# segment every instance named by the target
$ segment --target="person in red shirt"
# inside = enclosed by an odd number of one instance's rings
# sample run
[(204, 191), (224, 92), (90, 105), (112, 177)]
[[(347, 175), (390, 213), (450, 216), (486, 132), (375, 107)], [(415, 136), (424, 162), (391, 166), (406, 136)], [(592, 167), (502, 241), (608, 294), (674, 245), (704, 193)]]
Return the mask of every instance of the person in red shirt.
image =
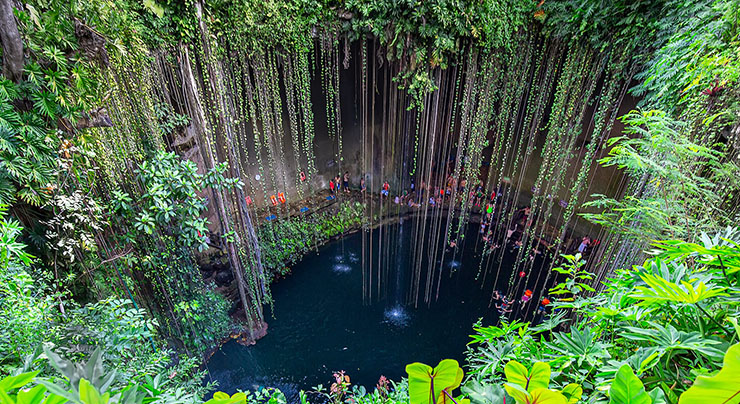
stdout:
[(333, 180), (330, 180), (329, 185), (332, 196), (333, 195), (335, 194), (335, 185)]

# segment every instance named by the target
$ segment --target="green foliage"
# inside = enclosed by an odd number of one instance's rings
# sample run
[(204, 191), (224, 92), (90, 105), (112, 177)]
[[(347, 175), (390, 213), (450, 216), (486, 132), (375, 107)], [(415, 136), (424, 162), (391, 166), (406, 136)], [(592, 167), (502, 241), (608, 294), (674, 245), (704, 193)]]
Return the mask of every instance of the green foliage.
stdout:
[(24, 265), (29, 265), (34, 257), (28, 254), (25, 250), (26, 245), (18, 241), (19, 236), (21, 235), (22, 229), (19, 222), (15, 220), (6, 218), (7, 207), (0, 205), (0, 268), (6, 269), (13, 263)]
[(483, 327), (479, 321), (472, 327), (477, 333), (469, 336), (473, 339), (469, 344), (486, 342), (490, 342), (494, 339), (516, 332), (521, 329), (526, 329), (528, 324), (517, 320), (509, 321), (506, 319), (501, 319), (501, 327), (495, 326), (494, 325)]
[(614, 381), (610, 387), (609, 392), (610, 400), (610, 404), (652, 404), (652, 399), (645, 390), (642, 382), (634, 374), (629, 365), (623, 365), (617, 373)]
[(158, 152), (150, 161), (141, 162), (138, 172), (138, 180), (144, 191), (135, 203), (128, 193), (118, 191), (114, 192), (111, 209), (114, 214), (114, 221), (120, 224), (121, 228), (125, 229), (127, 223), (133, 223), (133, 229), (120, 235), (124, 243), (135, 243), (143, 235), (152, 235), (156, 230), (176, 238), (179, 244), (185, 247), (197, 247), (202, 250), (206, 248), (207, 219), (201, 217), (207, 206), (206, 198), (198, 194), (206, 188), (221, 189), (232, 189), (243, 186), (238, 179), (227, 178), (223, 175), (227, 168), (226, 163), (221, 163), (203, 175), (197, 173), (197, 165), (189, 160), (181, 160), (173, 153)]
[[(737, 51), (739, 45), (737, 20), (740, 3), (735, 0), (730, 1), (715, 1), (699, 9), (695, 17), (680, 21), (677, 31), (667, 40), (666, 44), (647, 58), (645, 71), (637, 76), (641, 81), (634, 94), (643, 97), (642, 104), (684, 114), (688, 117), (695, 117), (699, 107), (704, 109), (713, 97), (701, 92), (715, 87), (727, 89), (735, 85), (740, 75), (740, 62)], [(724, 91), (720, 98), (731, 97), (731, 91)], [(730, 113), (720, 109), (718, 113), (723, 114)], [(704, 110), (702, 115), (709, 116)], [(700, 118), (701, 122), (708, 118)]]
[(648, 241), (672, 238), (693, 242), (704, 232), (715, 231), (732, 222), (732, 218), (727, 215), (726, 198), (737, 186), (737, 163), (723, 160), (722, 153), (709, 147), (691, 141), (685, 125), (669, 117), (666, 113), (658, 111), (637, 112), (633, 111), (622, 118), (626, 125), (625, 136), (616, 137), (609, 140), (609, 145), (613, 146), (608, 155), (600, 161), (604, 166), (621, 168), (635, 183), (634, 193), (620, 200), (600, 195), (583, 206), (604, 209), (601, 213), (583, 215), (587, 219), (619, 234), (643, 241)]
[(251, 52), (256, 52), (277, 47), (282, 47), (286, 49), (313, 49), (312, 30), (322, 27), (329, 28), (338, 23), (337, 11), (332, 9), (332, 2), (324, 0), (252, 1), (237, 2), (222, 0), (213, 0), (205, 2), (214, 16), (214, 26), (219, 32), (218, 36), (238, 36), (240, 44)]
[(110, 205), (110, 223), (119, 249), (127, 252), (115, 263), (117, 274), (122, 283), (130, 281), (119, 273), (127, 271), (147, 280), (137, 282), (133, 291), (124, 284), (125, 293), (134, 293), (141, 304), (148, 304), (164, 336), (179, 340), (189, 351), (202, 352), (215, 342), (223, 338), (232, 325), (227, 315), (228, 302), (203, 282), (193, 256), (193, 248), (208, 249), (208, 220), (202, 216), (208, 206), (204, 189), (229, 190), (243, 186), (239, 180), (225, 177), (226, 163), (220, 164), (203, 174), (197, 173), (197, 166), (192, 161), (182, 160), (173, 153), (157, 152), (148, 160), (141, 163), (137, 171), (137, 180), (142, 194), (135, 197), (124, 191), (114, 191)]
[(461, 56), (471, 48), (488, 52), (514, 51), (514, 45), (518, 43), (517, 36), (529, 28), (530, 16), (534, 13), (535, 3), (511, 0), (457, 1), (443, 0), (421, 1), (404, 1), (382, 0), (376, 1), (346, 0), (345, 7), (353, 16), (345, 25), (349, 30), (350, 39), (363, 38), (369, 34), (376, 38), (384, 46), (388, 61), (400, 61), (401, 71), (396, 78), (400, 87), (407, 89), (419, 107), (424, 95), (438, 88), (431, 76), (431, 69), (438, 67), (444, 69), (453, 64), (461, 62)]
[(505, 371), (507, 382), (504, 386), (507, 392), (515, 399), (517, 404), (564, 404), (579, 401), (581, 395), (579, 386), (575, 384), (570, 384), (561, 391), (549, 390), (551, 373), (549, 364), (542, 362), (535, 362), (530, 370), (517, 361), (509, 361), (505, 367)]
[(506, 364), (505, 369), (504, 369), (508, 383), (515, 384), (523, 388), (530, 393), (534, 390), (549, 387), (550, 375), (550, 367), (547, 363), (541, 362), (536, 362), (531, 369), (527, 369), (524, 365), (516, 361), (511, 361)]
[(724, 358), (724, 363), (722, 368), (719, 373), (711, 377), (703, 375), (698, 376), (692, 386), (680, 396), (680, 403), (684, 404), (713, 402), (729, 404), (733, 404), (740, 403), (740, 379), (737, 378), (740, 373), (740, 344), (735, 344), (726, 351)]
[(43, 278), (34, 278), (29, 266), (33, 257), (25, 252), (25, 245), (17, 240), (22, 230), (17, 221), (6, 218), (4, 212), (0, 209), (0, 327), (3, 331), (0, 335), (0, 374), (5, 374), (12, 368), (21, 364), (26, 356), (32, 353), (45, 338), (52, 338), (56, 331), (49, 325), (55, 322), (59, 314), (54, 301), (61, 297), (52, 291)]
[(59, 404), (69, 402), (79, 404), (135, 404), (152, 403), (193, 404), (202, 403), (196, 395), (183, 393), (172, 388), (164, 389), (164, 386), (157, 382), (140, 385), (126, 379), (122, 380), (118, 372), (106, 370), (102, 359), (104, 355), (101, 350), (96, 350), (86, 363), (69, 361), (48, 350), (44, 353), (51, 365), (61, 377), (45, 378), (39, 376), (39, 371), (18, 373), (0, 380), (0, 404)]
[(468, 396), (472, 404), (483, 404), (502, 403), (508, 400), (514, 399), (507, 395), (504, 388), (491, 384), (485, 384), (473, 379), (463, 385), (461, 391)]
[[(16, 85), (3, 77), (0, 84), (0, 204), (13, 204), (19, 201), (38, 206), (49, 198), (57, 166), (56, 159), (56, 149), (59, 143), (54, 130), (47, 127), (47, 120), (56, 120), (57, 109), (53, 101), (41, 102), (53, 97), (50, 93), (40, 92), (44, 96), (24, 93)], [(36, 98), (35, 109), (31, 111), (19, 111), (12, 104), (31, 97)]]
[(569, 333), (559, 332), (554, 332), (552, 342), (545, 343), (553, 350), (553, 362), (558, 364), (564, 369), (572, 368), (575, 362), (575, 369), (591, 368), (600, 364), (606, 359), (610, 357), (608, 349), (610, 344), (597, 340), (597, 333), (590, 327), (585, 327), (581, 330), (572, 325)]
[(564, 260), (561, 267), (552, 268), (554, 271), (568, 276), (567, 280), (556, 285), (549, 290), (548, 294), (555, 296), (569, 294), (572, 296), (577, 296), (584, 292), (593, 292), (596, 290), (590, 286), (590, 281), (594, 279), (594, 274), (582, 269), (586, 262), (582, 258), (580, 252), (575, 255), (561, 255)]
[[(409, 402), (412, 404), (431, 404), (452, 402), (452, 392), (459, 387), (463, 379), (464, 372), (456, 360), (448, 359), (442, 361), (434, 368), (418, 362), (407, 365), (406, 370), (409, 382)], [(459, 400), (458, 398), (457, 402), (467, 402), (467, 400)]]
[(262, 254), (262, 264), (271, 274), (283, 276), (287, 274), (289, 264), (298, 262), (308, 252), (336, 236), (341, 235), (352, 229), (361, 227), (363, 223), (364, 205), (356, 202), (349, 202), (340, 204), (338, 211), (327, 210), (306, 215), (292, 217), (288, 220), (271, 221), (256, 228)]
[[(604, 393), (611, 386), (610, 397), (613, 402), (633, 402), (677, 403), (679, 395), (691, 387), (690, 381), (698, 375), (710, 375), (721, 368), (722, 356), (739, 335), (734, 320), (740, 313), (740, 295), (735, 274), (727, 275), (727, 268), (718, 263), (738, 259), (736, 230), (729, 229), (715, 235), (700, 235), (701, 244), (672, 241), (656, 242), (655, 255), (640, 266), (617, 271), (596, 288), (598, 292), (555, 301), (551, 305), (556, 314), (537, 327), (517, 325), (515, 331), (506, 323), (498, 327), (475, 326), (472, 349), (468, 352), (471, 378), (481, 385), (500, 383), (501, 364), (512, 359), (522, 364), (521, 369), (533, 368), (538, 361), (546, 361), (556, 370), (552, 375), (553, 383), (559, 386), (575, 383), (582, 386), (584, 402), (598, 402), (605, 399)], [(570, 325), (569, 333), (557, 330), (565, 325)]]
[(65, 261), (70, 264), (84, 259), (86, 254), (97, 251), (97, 245), (95, 239), (95, 234), (102, 230), (100, 220), (103, 214), (103, 209), (95, 199), (79, 190), (77, 190), (68, 195), (57, 192), (45, 206), (54, 212), (54, 217), (42, 223), (46, 226), (45, 237), (47, 241), (46, 245), (51, 253), (61, 257)]
[[(0, 203), (7, 204), (23, 203), (39, 207), (50, 199), (61, 182), (57, 177), (63, 159), (67, 158), (71, 147), (79, 145), (81, 139), (75, 135), (77, 121), (87, 116), (88, 112), (101, 106), (104, 88), (101, 89), (100, 66), (108, 64), (109, 60), (105, 44), (109, 45), (110, 50), (137, 49), (130, 13), (124, 12), (118, 3), (95, 1), (70, 4), (64, 1), (32, 2), (24, 3), (25, 9), (15, 10), (26, 51), (22, 78), (17, 84), (4, 77), (0, 78)], [(86, 31), (101, 38), (102, 50), (83, 49), (77, 38), (76, 30)], [(103, 35), (115, 32), (114, 39), (108, 43)]]
[(662, 300), (688, 304), (696, 304), (704, 300), (720, 296), (729, 296), (724, 292), (725, 288), (708, 287), (704, 283), (700, 281), (692, 283), (682, 280), (680, 284), (673, 283), (660, 277), (649, 274), (645, 274), (640, 277), (646, 285), (636, 287), (637, 292), (631, 296), (648, 304), (654, 302)]
[(186, 115), (182, 115), (175, 112), (170, 104), (164, 103), (156, 103), (154, 106), (154, 114), (157, 119), (161, 133), (164, 136), (170, 135), (177, 130), (186, 127), (190, 121)]
[(670, 260), (690, 259), (702, 265), (708, 266), (714, 269), (721, 270), (726, 276), (735, 274), (740, 271), (740, 261), (737, 260), (740, 255), (740, 246), (734, 241), (740, 238), (737, 233), (736, 229), (729, 227), (718, 232), (712, 237), (710, 237), (703, 233), (700, 238), (701, 243), (692, 243), (679, 240), (667, 240), (654, 243), (655, 253), (660, 255)]

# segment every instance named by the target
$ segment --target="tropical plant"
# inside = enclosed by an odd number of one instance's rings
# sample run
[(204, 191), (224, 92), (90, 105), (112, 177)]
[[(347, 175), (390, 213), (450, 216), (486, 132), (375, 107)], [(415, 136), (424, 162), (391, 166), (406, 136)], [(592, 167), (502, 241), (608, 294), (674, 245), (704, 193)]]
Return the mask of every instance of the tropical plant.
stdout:
[(737, 376), (740, 372), (740, 344), (735, 344), (727, 350), (724, 357), (723, 368), (714, 376), (699, 375), (689, 389), (680, 396), (680, 404), (702, 403), (707, 401), (727, 404), (740, 402), (740, 381)]
[(54, 338), (58, 331), (53, 325), (59, 315), (57, 306), (62, 296), (51, 289), (47, 283), (48, 279), (33, 276), (30, 265), (33, 259), (25, 250), (25, 245), (18, 241), (22, 229), (19, 222), (7, 218), (5, 210), (0, 209), (0, 327), (3, 331), (0, 335), (0, 374), (6, 374), (10, 369), (18, 366), (25, 360), (26, 356), (32, 353), (44, 339)]
[(515, 399), (517, 404), (535, 404), (556, 403), (560, 404), (575, 403), (580, 400), (582, 393), (581, 387), (576, 384), (569, 384), (560, 391), (549, 389), (551, 373), (549, 364), (542, 362), (535, 362), (532, 368), (528, 369), (523, 365), (516, 361), (511, 361), (505, 366), (505, 371), (507, 382), (504, 386), (507, 392)]
[[(651, 257), (641, 265), (617, 271), (600, 285), (591, 285), (597, 292), (578, 296), (574, 299), (557, 300), (551, 304), (554, 313), (539, 326), (518, 326), (519, 332), (500, 333), (507, 325), (484, 327), (478, 324), (468, 356), (472, 370), (470, 378), (480, 385), (499, 382), (500, 363), (512, 359), (532, 367), (537, 360), (545, 360), (557, 370), (551, 375), (555, 384), (563, 386), (574, 382), (582, 386), (585, 402), (604, 400), (607, 393), (612, 402), (676, 403), (683, 392), (691, 386), (690, 380), (699, 375), (707, 375), (721, 368), (722, 356), (740, 335), (740, 328), (734, 319), (738, 314), (740, 292), (735, 285), (735, 271), (728, 275), (728, 267), (719, 262), (734, 262), (738, 258), (736, 232), (729, 228), (715, 235), (699, 235), (702, 244), (673, 241), (655, 242)], [(570, 324), (570, 332), (556, 331), (563, 324)]]
[(582, 269), (586, 262), (578, 252), (576, 255), (560, 255), (564, 260), (562, 266), (553, 268), (553, 271), (566, 275), (567, 279), (563, 282), (559, 283), (549, 290), (548, 294), (555, 296), (570, 294), (570, 298), (577, 296), (584, 292), (593, 292), (596, 290), (589, 285), (594, 278), (594, 274)]
[(437, 366), (433, 368), (425, 364), (416, 362), (406, 366), (406, 371), (408, 375), (408, 381), (409, 403), (414, 404), (459, 403), (468, 403), (470, 400), (458, 398), (456, 400), (452, 395), (454, 390), (458, 388), (462, 382), (464, 373), (456, 360), (446, 359), (441, 361)]
[(710, 147), (692, 141), (684, 123), (675, 120), (662, 111), (633, 111), (621, 118), (627, 127), (623, 135), (609, 139), (608, 143), (612, 147), (608, 156), (599, 161), (606, 167), (614, 166), (624, 170), (633, 181), (633, 189), (622, 201), (599, 194), (584, 206), (602, 209), (601, 213), (586, 213), (584, 217), (610, 230), (647, 244), (653, 240), (674, 239), (695, 242), (702, 232), (714, 232), (732, 222), (725, 204), (727, 193), (737, 188), (737, 164), (731, 161), (724, 161), (721, 152)]

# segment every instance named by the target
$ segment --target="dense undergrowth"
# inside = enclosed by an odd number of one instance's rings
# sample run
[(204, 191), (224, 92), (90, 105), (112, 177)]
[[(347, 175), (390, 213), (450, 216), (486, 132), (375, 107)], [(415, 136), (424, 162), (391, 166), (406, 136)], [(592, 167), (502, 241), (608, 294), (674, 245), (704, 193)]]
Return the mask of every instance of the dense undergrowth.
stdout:
[(273, 275), (284, 276), (288, 274), (289, 266), (301, 260), (307, 253), (336, 236), (341, 235), (350, 230), (360, 228), (364, 222), (365, 209), (363, 204), (358, 202), (345, 202), (340, 205), (337, 210), (326, 210), (293, 218), (289, 221), (273, 222), (259, 228), (263, 264)]
[[(220, 212), (224, 232), (210, 239), (203, 214), (210, 205), (224, 206), (223, 199), (243, 199), (238, 175), (219, 162), (199, 175), (195, 164), (166, 151), (165, 142), (190, 125), (190, 118), (166, 105), (143, 105), (120, 120), (143, 140), (124, 151), (101, 148), (110, 119), (101, 108), (114, 81), (144, 93), (115, 67), (138, 65), (153, 57), (148, 49), (184, 46), (203, 57), (213, 56), (197, 46), (204, 18), (218, 37), (232, 30), (248, 33), (233, 40), (243, 50), (302, 51), (305, 57), (324, 30), (339, 33), (349, 41), (370, 37), (382, 44), (389, 59), (401, 63), (395, 82), (419, 101), (438, 86), (432, 73), (436, 67), (448, 68), (471, 49), (486, 55), (512, 54), (523, 32), (530, 30), (565, 43), (577, 43), (600, 51), (623, 50), (636, 67), (634, 95), (641, 97), (641, 110), (626, 114), (624, 136), (610, 140), (611, 152), (601, 163), (621, 168), (633, 182), (628, 194), (620, 199), (597, 195), (587, 204), (597, 210), (586, 218), (621, 236), (624, 248), (650, 251), (647, 261), (606, 263), (607, 270), (592, 275), (575, 257), (563, 258), (559, 269), (570, 278), (550, 291), (557, 296), (548, 319), (537, 325), (512, 320), (496, 325), (476, 324), (465, 377), (449, 361), (438, 366), (444, 382), (430, 388), (425, 377), (438, 371), (421, 366), (410, 367), (408, 382), (381, 381), (372, 392), (352, 384), (342, 373), (322, 397), (337, 403), (421, 403), (452, 400), (456, 387), (473, 403), (540, 403), (613, 402), (617, 403), (738, 402), (740, 271), (740, 236), (730, 227), (739, 217), (737, 153), (739, 135), (740, 5), (737, 1), (448, 1), (354, 1), (180, 2), (176, 1), (29, 1), (14, 10), (24, 48), (21, 71), (4, 70), (0, 86), (0, 200), (5, 206), (0, 223), (0, 375), (0, 403), (201, 403), (212, 389), (202, 385), (201, 355), (238, 325), (227, 314), (232, 304), (200, 278), (194, 255), (211, 244), (230, 247), (234, 266), (254, 255), (250, 240), (237, 240), (240, 231), (226, 229), (240, 210)], [(339, 213), (320, 213), (256, 228), (264, 265), (245, 268), (238, 292), (249, 328), (254, 328), (269, 297), (269, 281), (315, 245), (363, 222), (363, 205), (344, 204)], [(210, 403), (285, 402), (285, 397), (275, 390), (228, 396), (216, 394)], [(116, 183), (118, 170), (136, 174)], [(232, 49), (217, 48), (213, 54), (233, 54)], [(3, 61), (16, 56), (4, 50)], [(521, 385), (521, 377), (538, 383)]]

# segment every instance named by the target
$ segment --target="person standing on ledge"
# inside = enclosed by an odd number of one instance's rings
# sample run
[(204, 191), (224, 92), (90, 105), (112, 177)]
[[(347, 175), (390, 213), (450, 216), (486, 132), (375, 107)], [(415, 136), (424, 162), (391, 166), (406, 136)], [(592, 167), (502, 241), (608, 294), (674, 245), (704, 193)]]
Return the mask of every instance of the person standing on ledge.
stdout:
[(381, 195), (386, 197), (389, 196), (389, 184), (387, 180), (386, 180), (382, 186)]
[(342, 189), (341, 184), (341, 176), (338, 174), (335, 178), (334, 182), (335, 181), (337, 193), (341, 192)]
[(350, 177), (349, 171), (345, 171), (342, 185), (346, 193), (350, 193), (349, 185), (349, 181)]

